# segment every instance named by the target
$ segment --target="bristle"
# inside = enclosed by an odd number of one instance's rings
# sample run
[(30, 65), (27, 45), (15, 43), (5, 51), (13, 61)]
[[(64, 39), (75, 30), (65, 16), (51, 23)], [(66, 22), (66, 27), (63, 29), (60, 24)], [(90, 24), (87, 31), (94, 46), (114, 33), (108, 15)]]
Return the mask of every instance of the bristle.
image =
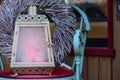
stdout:
[[(27, 8), (27, 5), (33, 3), (39, 5), (39, 8), (44, 8), (45, 12), (49, 15), (54, 22), (56, 26), (55, 27), (55, 33), (53, 38), (52, 41), (54, 45), (53, 44), (53, 49), (56, 62), (58, 62), (62, 60), (66, 55), (70, 53), (72, 47), (72, 43), (74, 32), (76, 29), (76, 21), (74, 13), (73, 13), (71, 8), (70, 5), (64, 3), (63, 0), (31, 0), (5, 0), (1, 3), (0, 8), (0, 47), (1, 47), (0, 51), (5, 55), (8, 53), (9, 53), (7, 57), (11, 56), (10, 55), (10, 51), (11, 53), (12, 51), (11, 47), (12, 48), (13, 39), (14, 29), (14, 23), (17, 16), (23, 11)], [(7, 48), (11, 49), (11, 50), (8, 50), (8, 52), (4, 52), (4, 49), (8, 49)]]

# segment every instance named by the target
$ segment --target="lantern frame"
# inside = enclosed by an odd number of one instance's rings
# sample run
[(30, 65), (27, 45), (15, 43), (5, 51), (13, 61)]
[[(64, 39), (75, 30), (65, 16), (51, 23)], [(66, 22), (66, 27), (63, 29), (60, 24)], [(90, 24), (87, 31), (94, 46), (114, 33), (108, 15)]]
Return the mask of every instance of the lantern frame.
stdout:
[[(12, 52), (11, 65), (10, 65), (12, 69), (13, 69), (15, 73), (22, 74), (47, 74), (51, 73), (53, 69), (55, 66), (53, 54), (52, 42), (51, 39), (50, 28), (49, 21), (46, 16), (41, 14), (42, 15), (21, 15), (17, 17), (15, 24), (15, 29), (14, 36), (13, 47)], [(19, 39), (21, 38), (19, 38), (21, 30), (24, 30), (25, 27), (25, 29), (29, 28), (27, 29), (33, 28), (42, 29), (40, 33), (45, 35), (46, 44), (45, 45), (41, 44), (45, 47), (46, 47), (47, 51), (47, 57), (45, 58), (48, 58), (47, 61), (23, 61), (25, 60), (21, 61), (17, 60), (20, 56), (17, 56), (17, 53), (21, 54), (19, 53), (21, 52), (18, 52), (19, 41), (21, 44), (22, 42), (21, 43)], [(24, 57), (25, 57), (25, 54), (21, 55)], [(42, 36), (41, 38), (43, 38)], [(46, 31), (43, 31), (44, 30)]]

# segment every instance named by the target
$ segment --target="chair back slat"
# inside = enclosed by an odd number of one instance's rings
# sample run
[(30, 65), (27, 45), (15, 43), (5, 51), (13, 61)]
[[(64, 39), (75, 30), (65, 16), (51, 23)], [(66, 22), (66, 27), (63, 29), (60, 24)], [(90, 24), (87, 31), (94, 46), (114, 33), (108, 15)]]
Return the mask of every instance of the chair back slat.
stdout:
[[(73, 45), (75, 56), (72, 67), (73, 70), (76, 64), (77, 68), (76, 66), (77, 69), (76, 70), (76, 78), (78, 75), (81, 76), (83, 64), (84, 57), (84, 53), (86, 41), (86, 34), (89, 30), (90, 32), (90, 24), (86, 15), (80, 8), (74, 5), (72, 5), (72, 8), (78, 12), (81, 16), (80, 22), (80, 26), (79, 27), (75, 32), (73, 40)], [(83, 25), (83, 24), (85, 24), (85, 28)], [(78, 62), (79, 64), (77, 67)], [(84, 27), (85, 29), (82, 28)]]
[(0, 52), (0, 70), (3, 71), (4, 69), (3, 61), (2, 60), (2, 55), (1, 57), (2, 54)]

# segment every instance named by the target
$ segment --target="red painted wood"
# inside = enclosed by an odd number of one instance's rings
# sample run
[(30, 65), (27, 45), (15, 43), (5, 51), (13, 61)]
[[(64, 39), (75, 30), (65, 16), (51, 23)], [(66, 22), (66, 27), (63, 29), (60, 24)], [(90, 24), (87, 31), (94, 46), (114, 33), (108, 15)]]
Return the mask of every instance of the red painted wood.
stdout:
[(74, 72), (70, 70), (58, 69), (54, 69), (54, 70), (51, 75), (20, 75), (14, 76), (10, 76), (10, 75), (15, 73), (11, 70), (0, 71), (0, 77), (8, 78), (12, 78), (25, 79), (37, 79), (50, 78), (57, 78), (62, 77), (60, 78), (74, 75)]
[(107, 22), (108, 26), (108, 48), (86, 48), (85, 51), (85, 55), (88, 56), (104, 56), (108, 57), (115, 56), (115, 49), (113, 47), (113, 0), (107, 0), (107, 17), (108, 15), (107, 19), (108, 23)]
[(107, 9), (108, 23), (108, 47), (109, 49), (113, 49), (113, 0), (107, 0)]
[[(114, 57), (115, 55), (115, 49), (103, 48), (85, 48), (85, 50), (84, 55), (87, 56), (99, 56), (110, 57)], [(74, 52), (72, 48), (70, 55), (73, 56), (74, 56)]]
[(86, 48), (85, 51), (85, 56), (99, 56), (110, 57), (114, 57), (115, 55), (115, 50), (114, 49), (110, 49), (98, 48)]

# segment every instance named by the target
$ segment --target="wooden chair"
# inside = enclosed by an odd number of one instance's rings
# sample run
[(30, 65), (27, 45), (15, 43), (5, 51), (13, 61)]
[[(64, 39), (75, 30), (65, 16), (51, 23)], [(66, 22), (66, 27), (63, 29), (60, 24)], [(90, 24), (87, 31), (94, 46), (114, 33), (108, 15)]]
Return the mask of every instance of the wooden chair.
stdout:
[[(81, 76), (83, 64), (84, 52), (86, 41), (86, 34), (90, 29), (90, 25), (86, 15), (81, 9), (74, 5), (71, 5), (71, 7), (75, 10), (81, 15), (80, 20), (81, 18), (80, 23), (80, 25), (78, 29), (76, 30), (74, 35), (73, 42), (74, 56), (75, 54), (74, 58), (73, 63), (71, 67), (72, 70), (59, 69), (55, 69), (52, 74), (53, 75), (23, 75), (11, 76), (9, 75), (13, 73), (13, 71), (11, 70), (4, 70), (4, 64), (3, 66), (2, 56), (0, 56), (0, 69), (1, 67), (0, 75), (0, 79), (2, 80), (6, 80), (21, 79), (19, 80), (24, 79), (32, 79), (36, 80), (34, 79), (43, 80), (50, 80), (48, 79), (53, 80), (81, 80)], [(83, 25), (84, 24), (86, 25)]]

